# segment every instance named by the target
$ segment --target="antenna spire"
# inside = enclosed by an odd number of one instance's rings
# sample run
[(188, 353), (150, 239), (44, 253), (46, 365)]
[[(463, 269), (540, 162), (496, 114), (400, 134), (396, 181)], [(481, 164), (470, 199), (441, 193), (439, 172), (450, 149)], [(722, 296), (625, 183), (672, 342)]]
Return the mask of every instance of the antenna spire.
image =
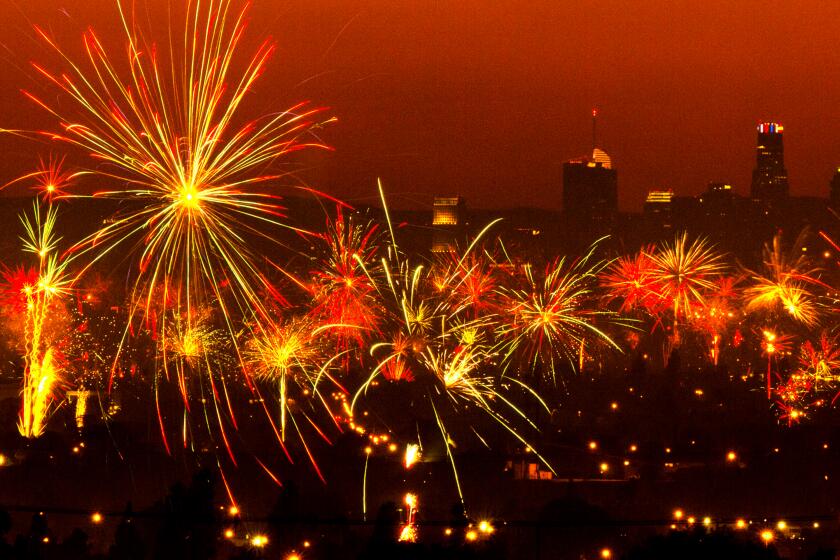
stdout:
[(597, 144), (596, 142), (597, 138), (596, 134), (597, 132), (597, 123), (598, 109), (593, 107), (592, 112), (592, 144), (593, 154)]

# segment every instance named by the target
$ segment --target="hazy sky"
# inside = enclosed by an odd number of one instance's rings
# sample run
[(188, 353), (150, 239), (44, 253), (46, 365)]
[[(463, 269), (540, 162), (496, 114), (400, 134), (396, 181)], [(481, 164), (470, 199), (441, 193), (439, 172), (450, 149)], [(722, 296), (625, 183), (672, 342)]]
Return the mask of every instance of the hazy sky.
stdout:
[[(255, 41), (271, 34), (279, 49), (247, 108), (258, 113), (282, 109), (304, 98), (327, 106), (340, 120), (324, 134), (336, 152), (308, 156), (305, 176), (315, 185), (354, 202), (374, 201), (376, 176), (381, 176), (395, 201), (428, 206), (434, 193), (461, 193), (473, 207), (532, 205), (558, 209), (561, 197), (560, 163), (588, 151), (591, 140), (590, 108), (600, 108), (599, 143), (611, 156), (618, 171), (621, 208), (639, 209), (647, 189), (672, 188), (679, 193), (696, 194), (711, 180), (728, 180), (746, 194), (754, 161), (755, 123), (766, 118), (785, 124), (786, 160), (793, 194), (823, 196), (840, 156), (840, 2), (761, 1), (591, 0), (437, 0), (253, 0), (249, 33)], [(47, 122), (18, 90), (40, 88), (27, 64), (29, 60), (56, 61), (33, 37), (32, 22), (49, 28), (61, 42), (78, 52), (82, 30), (91, 23), (119, 57), (123, 43), (116, 32), (115, 0), (0, 0), (0, 127), (32, 127)], [(40, 147), (0, 139), (7, 177), (35, 164)], [(183, 5), (179, 0), (138, 0), (138, 11), (162, 29), (167, 23), (166, 5)]]

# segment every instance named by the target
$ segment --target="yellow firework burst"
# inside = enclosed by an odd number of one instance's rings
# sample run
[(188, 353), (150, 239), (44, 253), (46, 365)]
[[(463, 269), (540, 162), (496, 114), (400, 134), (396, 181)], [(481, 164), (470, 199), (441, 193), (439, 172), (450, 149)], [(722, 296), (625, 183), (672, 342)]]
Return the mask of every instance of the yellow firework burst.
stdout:
[[(257, 292), (271, 289), (250, 246), (255, 237), (270, 241), (276, 236), (265, 232), (266, 227), (282, 226), (283, 209), (266, 187), (279, 176), (265, 172), (279, 157), (308, 146), (324, 146), (318, 141), (301, 139), (327, 120), (316, 120), (320, 111), (303, 105), (252, 120), (241, 119), (241, 105), (263, 71), (275, 47), (264, 42), (250, 59), (237, 56), (244, 32), (245, 9), (236, 11), (228, 0), (189, 3), (184, 32), (172, 31), (171, 52), (165, 53), (141, 34), (136, 24), (125, 15), (119, 2), (120, 23), (127, 43), (127, 65), (114, 62), (112, 53), (91, 30), (83, 35), (87, 60), (75, 62), (44, 30), (36, 30), (61, 58), (66, 69), (56, 74), (37, 64), (36, 68), (59, 92), (60, 102), (48, 103), (31, 94), (27, 95), (58, 119), (61, 129), (44, 133), (88, 152), (96, 163), (95, 175), (115, 186), (92, 195), (96, 197), (125, 201), (124, 208), (100, 229), (73, 247), (74, 252), (91, 256), (87, 267), (119, 250), (135, 251), (139, 257), (135, 277), (134, 295), (145, 294), (145, 311), (154, 306), (159, 314), (213, 300), (227, 317), (235, 308), (247, 315), (264, 316), (264, 306)], [(164, 297), (152, 298), (157, 286), (163, 287)]]
[[(795, 321), (807, 326), (814, 326), (819, 322), (820, 310), (813, 288), (820, 285), (824, 286), (818, 276), (819, 270), (811, 265), (807, 256), (795, 251), (790, 254), (783, 250), (781, 235), (776, 235), (770, 244), (764, 246), (764, 270), (760, 272), (748, 271), (752, 279), (752, 284), (744, 292), (747, 312), (752, 312), (760, 310), (766, 312), (783, 311)], [(794, 248), (801, 246), (804, 241), (804, 235), (800, 234), (795, 243)]]
[(60, 240), (55, 233), (57, 211), (51, 204), (44, 213), (36, 199), (31, 217), (25, 216), (21, 218), (26, 234), (23, 240), (24, 251), (34, 254), (39, 263), (36, 283), (21, 286), (25, 302), (24, 336), (25, 340), (25, 361), (22, 394), (22, 403), (18, 426), (19, 431), (24, 437), (33, 438), (42, 435), (47, 420), (54, 409), (54, 391), (59, 381), (60, 366), (49, 337), (45, 335), (44, 325), (54, 311), (53, 306), (68, 290), (69, 280), (66, 273), (69, 261), (59, 257), (57, 249)]

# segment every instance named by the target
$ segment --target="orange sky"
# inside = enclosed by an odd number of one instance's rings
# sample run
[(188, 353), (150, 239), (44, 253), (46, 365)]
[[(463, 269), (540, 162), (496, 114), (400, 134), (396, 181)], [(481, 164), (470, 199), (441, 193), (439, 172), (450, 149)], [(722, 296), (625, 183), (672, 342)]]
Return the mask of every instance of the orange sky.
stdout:
[[(824, 196), (840, 154), (840, 2), (693, 1), (489, 0), (253, 0), (249, 32), (255, 40), (270, 34), (278, 44), (278, 52), (250, 102), (249, 110), (264, 112), (281, 109), (303, 99), (330, 106), (340, 120), (324, 136), (337, 152), (307, 156), (304, 175), (315, 185), (352, 202), (375, 201), (375, 178), (381, 175), (395, 203), (428, 206), (434, 193), (461, 193), (476, 207), (527, 205), (559, 208), (561, 162), (589, 150), (591, 108), (600, 107), (600, 144), (610, 154), (619, 173), (620, 201), (623, 209), (638, 209), (648, 188), (672, 188), (679, 193), (696, 194), (711, 180), (728, 180), (746, 194), (754, 161), (755, 125), (760, 119), (777, 119), (785, 125), (786, 156), (792, 194)], [(33, 37), (32, 22), (50, 28), (62, 43), (78, 50), (82, 30), (90, 23), (115, 50), (123, 46), (114, 30), (115, 0), (0, 0), (0, 127), (33, 127), (48, 122), (19, 92), (20, 88), (39, 90), (26, 61), (54, 61)], [(1, 139), (5, 180), (37, 163), (37, 154), (50, 148)], [(138, 0), (138, 11), (159, 26), (165, 25), (167, 1)]]

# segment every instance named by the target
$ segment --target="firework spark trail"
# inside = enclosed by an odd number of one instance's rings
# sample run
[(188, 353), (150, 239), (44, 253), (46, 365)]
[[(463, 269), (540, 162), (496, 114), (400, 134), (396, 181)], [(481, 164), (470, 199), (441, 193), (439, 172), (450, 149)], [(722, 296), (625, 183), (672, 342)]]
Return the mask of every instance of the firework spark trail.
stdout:
[(619, 257), (607, 267), (600, 276), (600, 285), (604, 288), (607, 304), (617, 299), (622, 300), (618, 311), (625, 312), (641, 309), (653, 315), (661, 314), (664, 300), (660, 285), (654, 273), (655, 261), (649, 256), (655, 252), (655, 246), (649, 245), (633, 255)]
[[(779, 309), (784, 311), (795, 321), (809, 327), (817, 325), (821, 312), (812, 287), (830, 288), (819, 279), (819, 269), (811, 265), (807, 256), (794, 250), (790, 255), (782, 249), (781, 234), (774, 236), (772, 243), (765, 245), (763, 252), (764, 256), (764, 272), (746, 271), (752, 278), (753, 284), (744, 291), (745, 308), (748, 313), (759, 310), (773, 312)], [(796, 240), (794, 248), (801, 246), (804, 241), (804, 231)]]
[[(525, 445), (529, 445), (515, 423), (521, 422), (536, 430), (535, 422), (505, 394), (512, 387), (547, 407), (537, 394), (520, 381), (501, 383), (501, 377), (483, 373), (495, 368), (496, 354), (489, 339), (494, 331), (497, 315), (492, 313), (476, 315), (472, 310), (469, 291), (442, 290), (435, 284), (443, 279), (444, 284), (455, 288), (476, 270), (470, 256), (490, 226), (479, 234), (458, 258), (453, 258), (444, 271), (423, 265), (412, 266), (399, 250), (381, 184), (380, 188), (391, 244), (380, 263), (381, 272), (372, 275), (382, 279), (383, 304), (386, 308), (381, 331), (385, 339), (371, 344), (370, 353), (378, 362), (355, 393), (350, 405), (350, 415), (363, 397), (376, 390), (375, 380), (380, 376), (391, 381), (401, 381), (394, 386), (417, 402), (426, 402), (436, 420), (452, 469), (459, 496), (463, 500), (455, 459), (452, 453), (453, 439), (443, 414), (444, 409), (457, 414), (474, 407)], [(367, 401), (367, 405), (376, 406), (375, 397)], [(537, 457), (550, 468), (548, 462), (537, 453)]]
[(271, 418), (272, 414), (266, 409), (270, 422), (287, 457), (291, 460), (285, 446), (287, 425), (290, 421), (310, 461), (319, 477), (323, 477), (316, 461), (295, 420), (294, 411), (299, 412), (325, 441), (330, 442), (326, 435), (308, 416), (303, 409), (305, 404), (314, 408), (315, 404), (328, 415), (339, 430), (342, 430), (327, 399), (323, 385), (327, 384), (343, 393), (348, 392), (331, 373), (336, 364), (348, 351), (329, 352), (323, 342), (323, 333), (345, 325), (317, 324), (308, 316), (292, 317), (284, 322), (276, 322), (269, 327), (261, 326), (255, 328), (244, 346), (243, 359), (255, 379), (275, 383), (280, 410), (279, 431)]
[[(60, 121), (61, 132), (43, 133), (85, 150), (98, 162), (96, 174), (120, 187), (96, 193), (95, 197), (129, 201), (128, 208), (92, 235), (74, 246), (71, 250), (91, 257), (85, 269), (126, 245), (139, 253), (134, 294), (145, 294), (145, 312), (157, 305), (160, 317), (171, 307), (180, 312), (215, 297), (230, 327), (232, 309), (263, 319), (267, 313), (256, 291), (270, 288), (248, 244), (249, 238), (273, 239), (259, 227), (283, 227), (283, 210), (275, 196), (260, 190), (262, 185), (279, 176), (262, 174), (262, 169), (288, 153), (310, 146), (326, 147), (319, 142), (303, 142), (300, 138), (322, 123), (314, 120), (320, 109), (300, 106), (237, 126), (241, 103), (262, 72), (275, 47), (264, 42), (239, 75), (233, 70), (244, 29), (245, 9), (235, 14), (229, 0), (191, 4), (183, 36), (183, 60), (176, 62), (178, 54), (171, 52), (172, 68), (167, 68), (155, 45), (148, 44), (120, 9), (121, 23), (128, 45), (129, 73), (124, 78), (93, 30), (83, 34), (88, 64), (75, 63), (42, 29), (38, 33), (62, 58), (69, 71), (58, 75), (36, 64), (37, 70), (71, 102), (53, 106), (26, 94)], [(162, 301), (151, 297), (158, 285), (167, 293)]]
[[(254, 241), (278, 244), (276, 229), (285, 227), (283, 206), (269, 188), (285, 174), (265, 171), (284, 156), (307, 147), (327, 148), (313, 133), (332, 119), (305, 103), (249, 121), (241, 117), (243, 102), (262, 74), (276, 47), (264, 41), (250, 58), (240, 58), (247, 6), (237, 10), (229, 0), (188, 3), (182, 36), (170, 29), (169, 53), (147, 38), (117, 0), (119, 22), (126, 44), (126, 60), (119, 61), (91, 29), (83, 34), (85, 58), (75, 61), (46, 31), (36, 26), (36, 32), (60, 59), (63, 69), (54, 73), (41, 63), (32, 65), (57, 94), (55, 102), (28, 92), (23, 93), (57, 120), (57, 129), (36, 133), (87, 152), (96, 165), (71, 177), (89, 173), (114, 186), (97, 192), (92, 197), (120, 201), (120, 210), (99, 229), (70, 248), (67, 253), (86, 259), (75, 281), (109, 257), (123, 252), (134, 256), (127, 324), (109, 373), (112, 380), (121, 354), (129, 344), (129, 334), (136, 316), (158, 330), (152, 335), (167, 338), (173, 331), (196, 332), (195, 309), (212, 303), (241, 364), (237, 320), (249, 325), (271, 324), (272, 320), (261, 295), (274, 290), (259, 266), (267, 258), (254, 253)], [(207, 388), (227, 448), (222, 411), (237, 426), (223, 375), (220, 388), (211, 373)], [(183, 365), (198, 361), (198, 354), (178, 359), (175, 375), (186, 404), (187, 385)], [(161, 432), (166, 443), (157, 378), (155, 388)], [(257, 392), (245, 367), (241, 368), (246, 386)], [(163, 358), (164, 378), (169, 378), (169, 360)], [(58, 177), (45, 170), (41, 174), (47, 182)], [(184, 317), (185, 324), (172, 326), (173, 317)]]
[(837, 336), (830, 336), (827, 332), (823, 332), (817, 342), (806, 341), (800, 348), (799, 364), (802, 375), (809, 379), (814, 390), (818, 393), (828, 390), (836, 392), (830, 403), (834, 404), (840, 394), (838, 390), (838, 383), (840, 379), (840, 343)]
[(66, 198), (69, 194), (68, 189), (78, 177), (91, 174), (86, 171), (69, 171), (64, 168), (65, 157), (56, 157), (51, 154), (46, 160), (40, 157), (38, 169), (30, 173), (20, 176), (0, 187), (1, 190), (18, 183), (29, 180), (34, 180), (35, 184), (33, 188), (38, 196), (46, 203), (51, 203), (61, 198)]
[(714, 280), (724, 272), (725, 268), (722, 258), (702, 237), (689, 242), (688, 233), (676, 236), (673, 243), (665, 243), (649, 256), (653, 263), (653, 279), (659, 285), (662, 295), (671, 305), (673, 313), (673, 338), (675, 346), (680, 343), (679, 318), (681, 313), (685, 316), (690, 316), (692, 306), (705, 304), (705, 292), (714, 289)]
[(543, 368), (546, 375), (554, 380), (562, 363), (568, 363), (573, 371), (576, 369), (574, 357), (578, 357), (578, 368), (582, 367), (584, 346), (587, 340), (600, 341), (620, 351), (619, 347), (603, 329), (608, 324), (626, 324), (615, 312), (598, 309), (595, 291), (598, 276), (609, 263), (593, 259), (597, 241), (584, 256), (568, 264), (563, 257), (552, 262), (537, 274), (531, 265), (524, 266), (524, 284), (520, 287), (500, 287), (503, 319), (498, 323), (497, 332), (498, 344), (496, 349), (501, 353), (503, 371), (509, 371), (523, 358), (533, 370)]
[(689, 319), (690, 324), (710, 340), (709, 355), (714, 366), (718, 366), (720, 355), (720, 344), (724, 335), (734, 321), (736, 313), (738, 313), (737, 301), (740, 295), (736, 287), (740, 281), (740, 277), (725, 276), (716, 279), (714, 289), (707, 293), (706, 301), (701, 305), (695, 306), (695, 309)]
[(320, 260), (319, 265), (311, 274), (313, 281), (313, 306), (309, 314), (318, 320), (335, 326), (329, 334), (335, 338), (339, 349), (364, 348), (371, 337), (378, 332), (383, 310), (380, 302), (378, 280), (372, 276), (379, 251), (379, 227), (374, 223), (359, 224), (353, 215), (345, 218), (342, 209), (338, 206), (336, 219), (327, 222), (326, 232), (321, 236), (326, 253)]
[(54, 410), (54, 391), (60, 380), (60, 368), (55, 349), (50, 346), (53, 342), (45, 336), (44, 327), (51, 314), (53, 306), (59, 304), (61, 296), (67, 294), (70, 281), (66, 272), (70, 260), (60, 258), (58, 251), (59, 238), (55, 230), (57, 211), (51, 204), (43, 214), (40, 205), (36, 199), (31, 217), (20, 217), (27, 236), (22, 238), (24, 251), (35, 255), (39, 262), (37, 280), (34, 284), (25, 284), (21, 286), (25, 300), (25, 323), (24, 327), (25, 353), (21, 411), (19, 416), (18, 429), (21, 435), (28, 438), (34, 438), (42, 435), (47, 420)]

